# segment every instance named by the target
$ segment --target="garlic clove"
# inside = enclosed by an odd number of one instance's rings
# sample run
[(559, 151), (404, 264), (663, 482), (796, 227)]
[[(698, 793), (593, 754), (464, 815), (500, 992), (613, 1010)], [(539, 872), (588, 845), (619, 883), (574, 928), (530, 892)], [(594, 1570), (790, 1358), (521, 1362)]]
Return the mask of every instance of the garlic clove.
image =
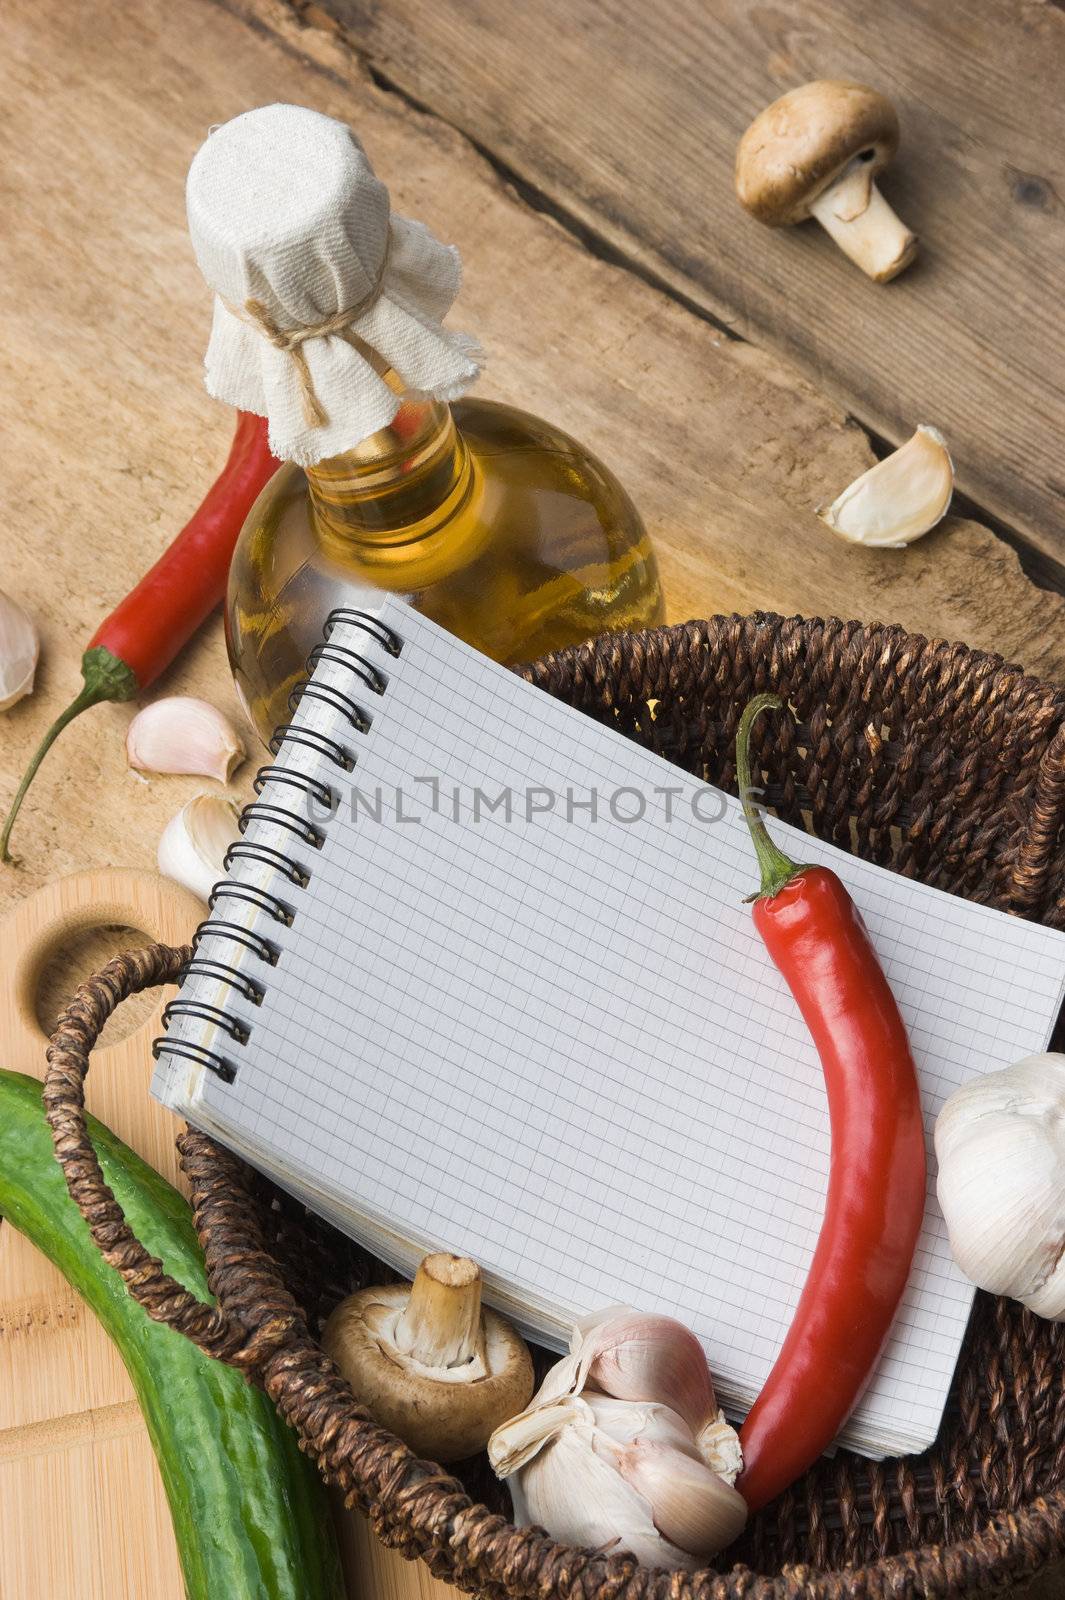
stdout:
[(616, 1305), (579, 1320), (572, 1329), (570, 1352), (549, 1371), (528, 1410), (556, 1404), (562, 1397), (600, 1391), (621, 1400), (661, 1402), (680, 1414), (691, 1431), (704, 1460), (731, 1483), (743, 1468), (738, 1436), (719, 1410), (706, 1357), (699, 1340), (679, 1321), (663, 1316), (636, 1312)]
[(628, 1550), (644, 1565), (681, 1569), (697, 1570), (698, 1558), (667, 1542), (655, 1526), (648, 1502), (596, 1449), (594, 1424), (590, 1421), (567, 1428), (510, 1483), (516, 1524), (543, 1526), (557, 1542), (582, 1547)]
[(585, 1333), (583, 1349), (592, 1356), (586, 1372), (590, 1384), (617, 1398), (628, 1400), (657, 1400), (675, 1409), (696, 1433), (709, 1421), (716, 1418), (718, 1410), (705, 1353), (697, 1337), (681, 1323), (668, 1317), (635, 1313), (614, 1314)]
[(943, 437), (933, 426), (920, 425), (908, 442), (851, 483), (827, 510), (818, 513), (827, 526), (847, 541), (875, 548), (902, 548), (931, 530), (948, 513), (954, 486), (953, 465)]
[(580, 1401), (590, 1412), (602, 1434), (624, 1448), (641, 1438), (653, 1438), (657, 1442), (688, 1454), (694, 1459), (697, 1455), (691, 1430), (680, 1415), (666, 1404), (654, 1401), (644, 1402), (625, 1401), (586, 1390)]
[(0, 711), (5, 711), (32, 692), (39, 655), (39, 633), (33, 620), (19, 604), (0, 590)]
[(224, 875), (223, 857), (238, 833), (239, 809), (231, 800), (212, 792), (196, 795), (170, 820), (160, 839), (157, 852), (158, 869), (163, 875), (181, 884), (206, 902), (213, 887)]
[[(1062, 1248), (1065, 1202), (1059, 1203), (1062, 1164), (1039, 1127), (1028, 1118), (1011, 1117), (979, 1124), (966, 1144), (963, 1158), (941, 1168), (937, 1187), (955, 1259), (968, 1278), (989, 1292), (1025, 1300), (1040, 1289)], [(994, 1209), (989, 1208), (986, 1191), (990, 1181), (994, 1189)]]
[(134, 717), (127, 731), (126, 747), (129, 766), (137, 770), (168, 774), (192, 774), (227, 782), (245, 758), (246, 752), (239, 735), (221, 711), (201, 699), (187, 696), (170, 696), (152, 702)]
[(655, 1527), (666, 1540), (690, 1554), (709, 1558), (737, 1538), (746, 1524), (747, 1507), (740, 1493), (698, 1458), (665, 1442), (639, 1437), (621, 1453), (618, 1462), (619, 1474), (647, 1500)]

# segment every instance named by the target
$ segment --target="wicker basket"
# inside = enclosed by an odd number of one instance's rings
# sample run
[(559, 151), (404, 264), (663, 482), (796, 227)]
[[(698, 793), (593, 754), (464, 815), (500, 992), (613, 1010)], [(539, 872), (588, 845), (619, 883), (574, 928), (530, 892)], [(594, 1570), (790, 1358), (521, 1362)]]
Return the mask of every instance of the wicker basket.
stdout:
[[(874, 1464), (845, 1452), (821, 1463), (753, 1522), (713, 1569), (691, 1576), (639, 1568), (628, 1556), (560, 1547), (537, 1529), (516, 1530), (507, 1520), (507, 1498), (481, 1457), (452, 1474), (416, 1458), (361, 1409), (317, 1342), (323, 1318), (344, 1292), (382, 1277), (381, 1265), (283, 1196), (206, 1136), (189, 1131), (179, 1141), (218, 1307), (203, 1306), (167, 1276), (134, 1239), (103, 1181), (85, 1132), (82, 1089), (90, 1050), (112, 1008), (129, 993), (174, 978), (188, 952), (156, 945), (120, 956), (80, 991), (56, 1027), (45, 1098), (59, 1158), (98, 1245), (148, 1311), (262, 1383), (329, 1481), (366, 1511), (379, 1538), (464, 1589), (516, 1600), (596, 1596), (598, 1600), (782, 1600), (786, 1597), (940, 1597), (982, 1594), (1028, 1578), (1065, 1553), (1065, 1329), (1039, 1321), (1015, 1304), (980, 1296), (939, 1440), (923, 1457)], [(552, 656), (524, 670), (529, 680), (705, 779), (732, 785), (735, 721), (750, 694), (770, 687), (789, 697), (800, 723), (762, 726), (753, 761), (765, 774), (767, 799), (783, 817), (904, 874), (1053, 926), (1065, 925), (1065, 853), (1057, 848), (1065, 807), (1065, 695), (992, 657), (881, 627), (756, 615), (605, 638)]]

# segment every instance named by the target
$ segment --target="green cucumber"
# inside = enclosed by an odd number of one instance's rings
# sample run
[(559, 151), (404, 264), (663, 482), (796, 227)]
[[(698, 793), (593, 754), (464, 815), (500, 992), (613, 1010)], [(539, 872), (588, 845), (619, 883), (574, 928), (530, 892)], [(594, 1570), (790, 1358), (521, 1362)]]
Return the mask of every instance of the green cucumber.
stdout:
[[(344, 1590), (324, 1486), (265, 1394), (249, 1385), (238, 1371), (206, 1356), (182, 1335), (150, 1318), (128, 1293), (119, 1273), (105, 1263), (66, 1187), (43, 1112), (40, 1081), (0, 1069), (0, 1214), (43, 1252), (90, 1305), (116, 1345), (133, 1382), (164, 1481), (189, 1600), (342, 1600)], [(184, 1197), (101, 1124), (89, 1116), (88, 1127), (106, 1179), (137, 1237), (189, 1291), (209, 1300), (203, 1257)]]

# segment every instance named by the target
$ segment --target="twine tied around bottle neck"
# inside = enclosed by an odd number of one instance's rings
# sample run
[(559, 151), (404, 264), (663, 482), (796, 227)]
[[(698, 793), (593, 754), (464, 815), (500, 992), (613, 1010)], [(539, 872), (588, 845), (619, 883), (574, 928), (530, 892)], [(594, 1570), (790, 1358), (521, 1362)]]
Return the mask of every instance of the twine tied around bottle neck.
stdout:
[(325, 427), (330, 419), (317, 394), (303, 347), (310, 339), (334, 336), (342, 338), (375, 367), (379, 359), (376, 352), (352, 330), (350, 324), (373, 307), (381, 296), (389, 259), (389, 248), (386, 247), (375, 281), (368, 292), (351, 306), (317, 322), (288, 329), (281, 328), (263, 303), (251, 297), (239, 308), (223, 298), (226, 308), (240, 320), (253, 327), (271, 344), (291, 357), (299, 386), (304, 420), (309, 428)]

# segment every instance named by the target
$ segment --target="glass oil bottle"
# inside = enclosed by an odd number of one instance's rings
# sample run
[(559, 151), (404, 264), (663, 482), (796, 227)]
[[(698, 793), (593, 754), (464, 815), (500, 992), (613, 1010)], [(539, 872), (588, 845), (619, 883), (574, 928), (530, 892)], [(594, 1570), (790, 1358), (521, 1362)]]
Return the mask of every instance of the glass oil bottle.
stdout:
[(287, 702), (332, 607), (376, 604), (385, 590), (399, 594), (436, 622), (494, 659), (514, 664), (611, 629), (647, 627), (661, 621), (662, 607), (654, 553), (635, 507), (613, 474), (571, 438), (549, 424), (511, 407), (472, 397), (452, 403), (407, 401), (389, 425), (349, 451), (309, 468), (285, 465), (260, 496), (241, 535), (232, 565), (226, 614), (227, 643), (239, 692), (262, 739), (287, 718)]
[(344, 605), (372, 608), (394, 593), (492, 659), (513, 664), (611, 629), (653, 625), (662, 615), (655, 557), (639, 515), (611, 471), (559, 429), (522, 411), (467, 395), (481, 368), (476, 342), (442, 323), (459, 290), (459, 254), (421, 224), (393, 212), (389, 194), (350, 127), (308, 108), (278, 104), (247, 112), (214, 129), (193, 160), (186, 188), (190, 233), (199, 265), (216, 298), (205, 372), (208, 391), (232, 405), (269, 417), (271, 446), (284, 464), (251, 511), (232, 562), (226, 610), (227, 640), (237, 684), (255, 726), (265, 739), (289, 714), (288, 700), (331, 610)]

